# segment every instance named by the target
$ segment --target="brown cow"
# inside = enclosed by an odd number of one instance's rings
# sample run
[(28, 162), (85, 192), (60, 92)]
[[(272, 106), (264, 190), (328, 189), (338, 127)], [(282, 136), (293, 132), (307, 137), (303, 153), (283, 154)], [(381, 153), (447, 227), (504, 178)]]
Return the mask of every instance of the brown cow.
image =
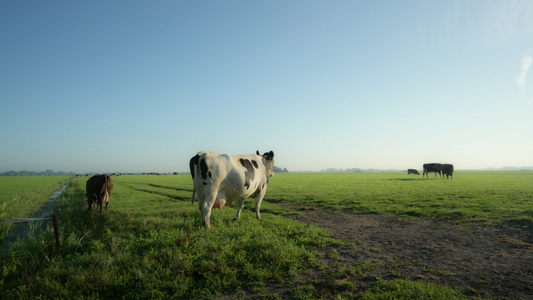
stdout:
[(86, 186), (86, 190), (88, 201), (88, 209), (92, 210), (95, 204), (95, 202), (102, 213), (102, 208), (104, 201), (106, 210), (112, 193), (113, 187), (113, 181), (109, 175), (94, 175), (87, 181)]

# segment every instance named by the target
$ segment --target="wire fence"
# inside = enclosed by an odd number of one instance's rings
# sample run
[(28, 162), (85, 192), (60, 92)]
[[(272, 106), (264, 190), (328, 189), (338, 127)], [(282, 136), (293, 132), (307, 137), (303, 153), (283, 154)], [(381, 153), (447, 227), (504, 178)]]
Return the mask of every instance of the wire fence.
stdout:
[(1, 224), (7, 224), (20, 223), (24, 223), (36, 221), (47, 220), (52, 220), (51, 216), (50, 218), (1, 218), (1, 220), (10, 220), (12, 221), (7, 221), (0, 223)]
[(48, 218), (1, 218), (1, 220), (10, 220), (12, 221), (7, 221), (0, 223), (1, 224), (2, 224), (25, 223), (37, 221), (47, 221), (52, 220), (56, 242), (56, 246), (59, 247), (61, 246), (61, 242), (59, 228), (57, 216), (55, 214)]

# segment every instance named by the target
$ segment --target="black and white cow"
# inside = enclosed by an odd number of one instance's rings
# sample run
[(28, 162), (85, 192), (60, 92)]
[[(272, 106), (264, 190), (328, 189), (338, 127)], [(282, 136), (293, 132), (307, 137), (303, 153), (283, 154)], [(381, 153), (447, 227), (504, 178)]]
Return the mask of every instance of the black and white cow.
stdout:
[(425, 175), (429, 178), (429, 175), (427, 175), (431, 172), (435, 173), (435, 179), (437, 174), (437, 172), (442, 179), (441, 171), (442, 169), (442, 165), (439, 163), (429, 163), (427, 164), (423, 164), (423, 179)]
[(453, 164), (442, 164), (442, 174), (443, 178), (445, 175), (447, 180), (448, 179), (450, 175), (452, 180), (453, 178), (454, 167)]
[(190, 166), (194, 184), (193, 200), (194, 202), (194, 192), (198, 193), (199, 207), (202, 217), (203, 224), (210, 229), (210, 216), (213, 208), (217, 208), (221, 209), (227, 202), (232, 203), (237, 201), (237, 213), (234, 220), (239, 220), (241, 212), (244, 206), (244, 199), (251, 197), (255, 198), (256, 214), (257, 219), (260, 219), (260, 206), (265, 194), (270, 177), (274, 175), (273, 171), (274, 161), (274, 153), (271, 151), (260, 155), (257, 150), (256, 154), (234, 156), (209, 152), (200, 152), (190, 160)]
[(419, 172), (415, 169), (408, 169), (408, 175), (412, 174), (417, 175), (419, 175)]

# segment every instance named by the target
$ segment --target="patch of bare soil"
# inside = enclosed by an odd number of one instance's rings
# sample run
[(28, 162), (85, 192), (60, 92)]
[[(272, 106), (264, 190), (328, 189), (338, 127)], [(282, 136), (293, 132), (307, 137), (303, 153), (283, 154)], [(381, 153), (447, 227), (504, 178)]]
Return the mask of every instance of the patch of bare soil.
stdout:
[[(346, 242), (355, 243), (355, 249), (334, 249), (339, 254), (332, 266), (339, 269), (367, 262), (378, 263), (381, 267), (372, 271), (374, 275), (387, 280), (398, 279), (429, 282), (440, 285), (445, 285), (462, 290), (465, 295), (472, 297), (516, 299), (533, 299), (533, 224), (508, 222), (497, 226), (472, 225), (460, 226), (434, 220), (415, 220), (394, 216), (372, 215), (358, 215), (340, 212), (329, 212), (318, 209), (308, 209), (295, 205), (281, 204), (288, 209), (300, 211), (300, 215), (293, 215), (288, 217), (304, 223), (309, 223), (332, 233), (332, 237)], [(316, 270), (307, 276), (325, 284), (324, 289), (338, 289), (339, 281), (338, 271), (326, 272)], [(351, 282), (356, 291), (364, 291), (373, 283), (372, 276), (356, 277), (347, 275), (340, 279)], [(336, 278), (323, 278), (335, 274)]]

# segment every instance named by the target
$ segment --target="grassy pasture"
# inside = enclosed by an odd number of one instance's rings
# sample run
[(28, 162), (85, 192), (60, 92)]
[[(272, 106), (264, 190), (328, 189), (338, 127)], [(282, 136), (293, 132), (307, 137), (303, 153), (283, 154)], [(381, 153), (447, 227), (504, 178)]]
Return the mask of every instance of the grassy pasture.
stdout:
[(364, 214), (393, 214), (402, 216), (447, 219), (459, 222), (478, 222), (495, 223), (505, 220), (522, 220), (533, 221), (533, 172), (527, 171), (460, 171), (455, 173), (454, 179), (434, 179), (433, 174), (424, 180), (422, 176), (408, 175), (403, 172), (349, 173), (299, 173), (277, 174), (272, 178), (266, 198), (270, 201), (296, 203), (306, 206)]
[[(56, 190), (68, 182), (68, 176), (16, 176), (12, 177), (0, 177), (0, 218), (30, 217), (38, 211), (49, 200), (49, 196)], [(0, 241), (2, 241), (6, 232), (12, 226), (9, 224), (0, 224)]]
[[(277, 283), (290, 289), (290, 296), (296, 299), (333, 298), (385, 299), (417, 296), (421, 299), (447, 299), (465, 297), (458, 291), (428, 283), (399, 280), (386, 281), (376, 277), (373, 287), (363, 292), (352, 290), (341, 282), (329, 295), (314, 295), (312, 283), (307, 287), (292, 288), (292, 278), (312, 269), (325, 269), (320, 260), (323, 255), (334, 257), (334, 248), (341, 247), (356, 250), (356, 246), (332, 239), (326, 231), (279, 216), (288, 211), (278, 203), (289, 202), (308, 207), (312, 206), (338, 211), (378, 214), (397, 214), (410, 217), (444, 218), (462, 222), (478, 221), (493, 222), (510, 219), (532, 220), (532, 172), (457, 172), (454, 180), (427, 179), (402, 173), (339, 173), (277, 174), (271, 180), (262, 211), (262, 221), (256, 220), (252, 200), (248, 200), (239, 222), (232, 221), (236, 210), (230, 206), (212, 213), (210, 231), (202, 227), (197, 205), (191, 205), (192, 183), (190, 176), (127, 176), (113, 177), (114, 189), (108, 210), (103, 213), (87, 211), (85, 192), (86, 178), (73, 178), (73, 183), (57, 203), (63, 246), (56, 250), (52, 227), (12, 245), (10, 251), (1, 255), (0, 290), (5, 299), (48, 298), (101, 298), (212, 299), (244, 289), (259, 297), (272, 298), (276, 295), (262, 288), (265, 284)], [(349, 272), (368, 279), (368, 266), (362, 265)]]
[(88, 213), (84, 189), (87, 178), (75, 178), (71, 188), (62, 195), (57, 211), (64, 245), (59, 250), (54, 247), (52, 228), (13, 245), (8, 253), (3, 255), (3, 262), (0, 274), (0, 290), (6, 298), (16, 299), (33, 298), (169, 298), (216, 298), (224, 293), (247, 288), (258, 287), (268, 282), (277, 281), (297, 275), (301, 270), (318, 264), (316, 249), (343, 244), (328, 237), (327, 232), (270, 214), (265, 214), (262, 221), (257, 221), (253, 213), (243, 213), (240, 222), (232, 222), (234, 208), (214, 212), (212, 216), (212, 230), (207, 230), (202, 227), (197, 205), (191, 205), (192, 184), (189, 176), (124, 176), (114, 178), (114, 190), (108, 210), (101, 214), (95, 211)]

